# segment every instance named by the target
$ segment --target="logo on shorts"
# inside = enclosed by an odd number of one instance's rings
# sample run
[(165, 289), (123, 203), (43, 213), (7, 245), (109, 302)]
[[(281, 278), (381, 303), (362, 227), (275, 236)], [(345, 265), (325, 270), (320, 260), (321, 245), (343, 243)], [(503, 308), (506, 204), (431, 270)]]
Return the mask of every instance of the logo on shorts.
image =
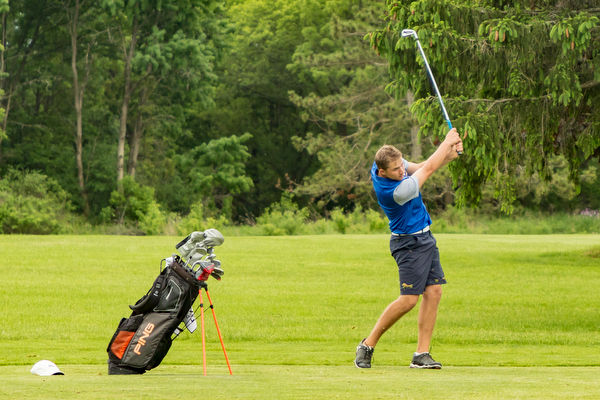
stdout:
[(408, 289), (408, 288), (412, 289), (413, 287), (412, 283), (411, 285), (409, 285), (405, 283), (403, 283), (402, 286), (403, 289)]

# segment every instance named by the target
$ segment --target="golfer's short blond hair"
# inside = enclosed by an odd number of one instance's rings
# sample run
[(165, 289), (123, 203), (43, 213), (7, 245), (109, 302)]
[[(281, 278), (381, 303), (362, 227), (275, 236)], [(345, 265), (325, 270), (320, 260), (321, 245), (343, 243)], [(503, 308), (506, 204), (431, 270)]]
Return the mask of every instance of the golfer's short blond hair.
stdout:
[(391, 145), (383, 145), (377, 152), (375, 156), (375, 162), (378, 169), (382, 169), (384, 170), (388, 168), (391, 163), (397, 160), (402, 158), (402, 153), (395, 147)]

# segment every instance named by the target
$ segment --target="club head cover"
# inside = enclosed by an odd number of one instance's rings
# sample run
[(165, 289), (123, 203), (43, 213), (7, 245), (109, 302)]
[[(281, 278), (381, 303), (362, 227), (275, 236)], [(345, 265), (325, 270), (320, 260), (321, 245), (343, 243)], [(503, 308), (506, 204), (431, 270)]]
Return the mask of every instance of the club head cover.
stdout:
[(186, 243), (191, 237), (191, 235), (189, 235), (186, 237), (177, 244), (175, 246), (176, 249), (178, 249)]
[(181, 256), (187, 259), (192, 253), (196, 248), (196, 244), (201, 241), (205, 239), (204, 232), (196, 231), (191, 234), (185, 239), (176, 245), (176, 249), (180, 252)]
[(213, 247), (220, 246), (224, 241), (224, 237), (218, 230), (211, 228), (212, 229), (207, 229), (204, 233), (205, 239), (203, 240), (203, 244), (207, 247)]

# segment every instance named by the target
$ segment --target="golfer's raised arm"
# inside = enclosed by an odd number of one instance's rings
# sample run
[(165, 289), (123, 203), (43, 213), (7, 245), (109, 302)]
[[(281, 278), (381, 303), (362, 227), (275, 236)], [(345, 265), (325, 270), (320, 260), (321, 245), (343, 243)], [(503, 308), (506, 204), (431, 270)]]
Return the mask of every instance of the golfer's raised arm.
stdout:
[(449, 162), (458, 157), (457, 150), (462, 150), (462, 143), (457, 131), (456, 128), (452, 128), (447, 134), (445, 139), (434, 153), (425, 161), (424, 165), (412, 174), (419, 181), (419, 187), (421, 187), (426, 180), (437, 170)]
[(425, 165), (425, 161), (422, 162), (417, 164), (416, 163), (408, 162), (408, 167), (406, 170), (406, 171), (409, 176), (414, 174), (414, 173)]

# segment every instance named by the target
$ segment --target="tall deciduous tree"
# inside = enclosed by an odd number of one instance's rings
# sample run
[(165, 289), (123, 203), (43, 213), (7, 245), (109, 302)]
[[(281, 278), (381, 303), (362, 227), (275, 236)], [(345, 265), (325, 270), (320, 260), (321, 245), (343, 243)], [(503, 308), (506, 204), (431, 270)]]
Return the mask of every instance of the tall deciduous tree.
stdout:
[(358, 201), (370, 206), (373, 201), (369, 173), (375, 151), (383, 144), (394, 144), (406, 152), (410, 158), (411, 151), (420, 158), (421, 145), (410, 136), (411, 122), (406, 99), (396, 100), (383, 90), (389, 81), (387, 61), (372, 51), (363, 37), (377, 26), (380, 16), (385, 10), (384, 3), (370, 3), (354, 0), (329, 0), (323, 5), (328, 17), (322, 25), (317, 27), (308, 27), (303, 30), (303, 42), (296, 50), (291, 70), (315, 82), (314, 92), (304, 96), (293, 94), (291, 99), (304, 110), (304, 120), (311, 122), (311, 133), (304, 138), (297, 138), (296, 142), (299, 148), (316, 155), (319, 161), (319, 168), (296, 188), (296, 193), (307, 194), (325, 204), (332, 200), (342, 205)]
[[(214, 50), (207, 35), (215, 32), (205, 32), (203, 27), (212, 25), (210, 20), (216, 18), (215, 11), (219, 6), (215, 0), (155, 1), (137, 1), (107, 0), (106, 6), (111, 9), (115, 18), (123, 64), (123, 95), (121, 107), (117, 151), (117, 181), (122, 180), (125, 170), (125, 145), (129, 135), (130, 147), (129, 173), (135, 175), (141, 136), (149, 116), (144, 114), (155, 89), (164, 81), (181, 86), (187, 91), (196, 91), (204, 104), (210, 104), (212, 92), (216, 77), (212, 71), (212, 63)], [(134, 118), (132, 132), (128, 133), (128, 125), (131, 102), (136, 93), (138, 109)], [(176, 92), (178, 88), (171, 86)]]
[[(4, 84), (6, 76), (5, 49), (7, 41), (7, 15), (10, 9), (8, 2), (8, 0), (0, 0), (1, 35), (0, 52), (0, 96), (4, 96)], [(6, 138), (5, 125), (5, 109), (0, 106), (0, 121), (2, 121), (2, 125), (0, 129), (0, 162), (2, 158), (2, 140)]]
[[(65, 10), (68, 21), (68, 30), (71, 40), (71, 67), (73, 75), (73, 83), (74, 105), (76, 116), (75, 142), (78, 183), (80, 188), (84, 206), (84, 214), (87, 218), (90, 210), (87, 191), (85, 185), (83, 154), (83, 102), (86, 86), (90, 77), (90, 73), (94, 58), (93, 50), (98, 36), (104, 32), (94, 31), (94, 27), (92, 22), (86, 20), (92, 20), (98, 17), (98, 9), (94, 4), (87, 6), (88, 0), (75, 0), (65, 3)], [(78, 66), (78, 52), (81, 45), (81, 37), (85, 38), (83, 45), (85, 52), (83, 59), (82, 66)], [(80, 78), (80, 69), (83, 70)], [(86, 23), (91, 24), (86, 27)]]
[(183, 102), (188, 110), (198, 109), (202, 110), (213, 106), (214, 87), (217, 82), (217, 77), (213, 70), (215, 61), (221, 57), (224, 32), (227, 28), (222, 15), (223, 11), (221, 4), (215, 0), (203, 1), (182, 1), (164, 2), (152, 28), (152, 34), (144, 37), (140, 43), (140, 51), (144, 55), (137, 60), (139, 70), (143, 70), (145, 65), (145, 78), (141, 83), (133, 110), (132, 134), (128, 135), (130, 148), (128, 174), (134, 176), (136, 172), (143, 133), (150, 126), (161, 127), (160, 120), (167, 118), (186, 126), (186, 117), (175, 117), (176, 112), (171, 106), (173, 99), (179, 108)]
[(118, 45), (122, 54), (123, 68), (123, 95), (121, 105), (118, 141), (117, 148), (117, 161), (116, 165), (117, 175), (117, 182), (121, 182), (124, 176), (125, 150), (129, 105), (134, 88), (141, 79), (136, 82), (132, 83), (132, 77), (133, 61), (135, 54), (140, 33), (140, 26), (148, 21), (157, 10), (155, 2), (149, 2), (137, 0), (131, 1), (116, 0), (104, 2), (105, 6), (110, 9), (115, 17)]
[(465, 136), (465, 154), (451, 166), (455, 182), (461, 186), (459, 192), (461, 201), (476, 203), (481, 197), (482, 186), (487, 181), (494, 182), (496, 195), (503, 204), (503, 210), (509, 212), (516, 196), (515, 179), (518, 166), (524, 165), (529, 176), (537, 172), (544, 181), (551, 180), (550, 156), (563, 155), (568, 159), (571, 180), (578, 183), (580, 163), (594, 155), (599, 156), (600, 140), (600, 114), (596, 111), (600, 105), (600, 8), (597, 1), (587, 0), (506, 1), (498, 0), (459, 1), (421, 0), (410, 2), (387, 0), (388, 11), (385, 16), (385, 25), (371, 34), (371, 44), (376, 51), (387, 57), (393, 81), (386, 89), (398, 97), (403, 97), (407, 90), (414, 90), (417, 99), (411, 109), (422, 123), (421, 135), (443, 136), (447, 128), (423, 68), (423, 63), (412, 38), (402, 38), (400, 34), (405, 27), (416, 30), (423, 45), (453, 122)]
[(239, 214), (258, 215), (271, 203), (279, 201), (282, 192), (277, 188), (278, 181), (285, 181), (286, 173), (292, 180), (299, 181), (310, 169), (315, 158), (298, 152), (292, 143), (292, 136), (305, 136), (309, 124), (301, 120), (299, 108), (289, 99), (289, 90), (304, 96), (314, 90), (315, 82), (297, 74), (288, 67), (293, 61), (292, 57), (297, 46), (303, 42), (302, 30), (307, 27), (319, 27), (329, 17), (323, 11), (321, 2), (313, 0), (258, 0), (254, 1), (237, 1), (230, 3), (227, 13), (235, 24), (235, 30), (231, 36), (231, 51), (219, 65), (220, 82), (215, 99), (218, 106), (203, 113), (198, 118), (204, 141), (222, 136), (239, 135), (249, 132), (253, 137), (245, 143), (252, 157), (248, 161), (246, 170), (254, 182), (254, 187), (249, 194), (236, 197), (234, 205)]
[[(9, 7), (8, 0), (0, 4), (3, 19), (2, 28), (2, 45), (3, 49), (2, 62), (2, 73), (0, 80), (4, 94), (3, 99), (4, 117), (2, 121), (0, 140), (0, 145), (7, 129), (7, 125), (11, 108), (11, 102), (14, 92), (19, 84), (28, 59), (40, 36), (40, 29), (46, 18), (56, 11), (48, 11), (48, 2), (44, 0), (36, 2), (29, 0), (18, 2)], [(12, 37), (9, 45), (9, 35)], [(2, 154), (0, 146), (0, 161)], [(11, 62), (6, 61), (10, 58)]]

